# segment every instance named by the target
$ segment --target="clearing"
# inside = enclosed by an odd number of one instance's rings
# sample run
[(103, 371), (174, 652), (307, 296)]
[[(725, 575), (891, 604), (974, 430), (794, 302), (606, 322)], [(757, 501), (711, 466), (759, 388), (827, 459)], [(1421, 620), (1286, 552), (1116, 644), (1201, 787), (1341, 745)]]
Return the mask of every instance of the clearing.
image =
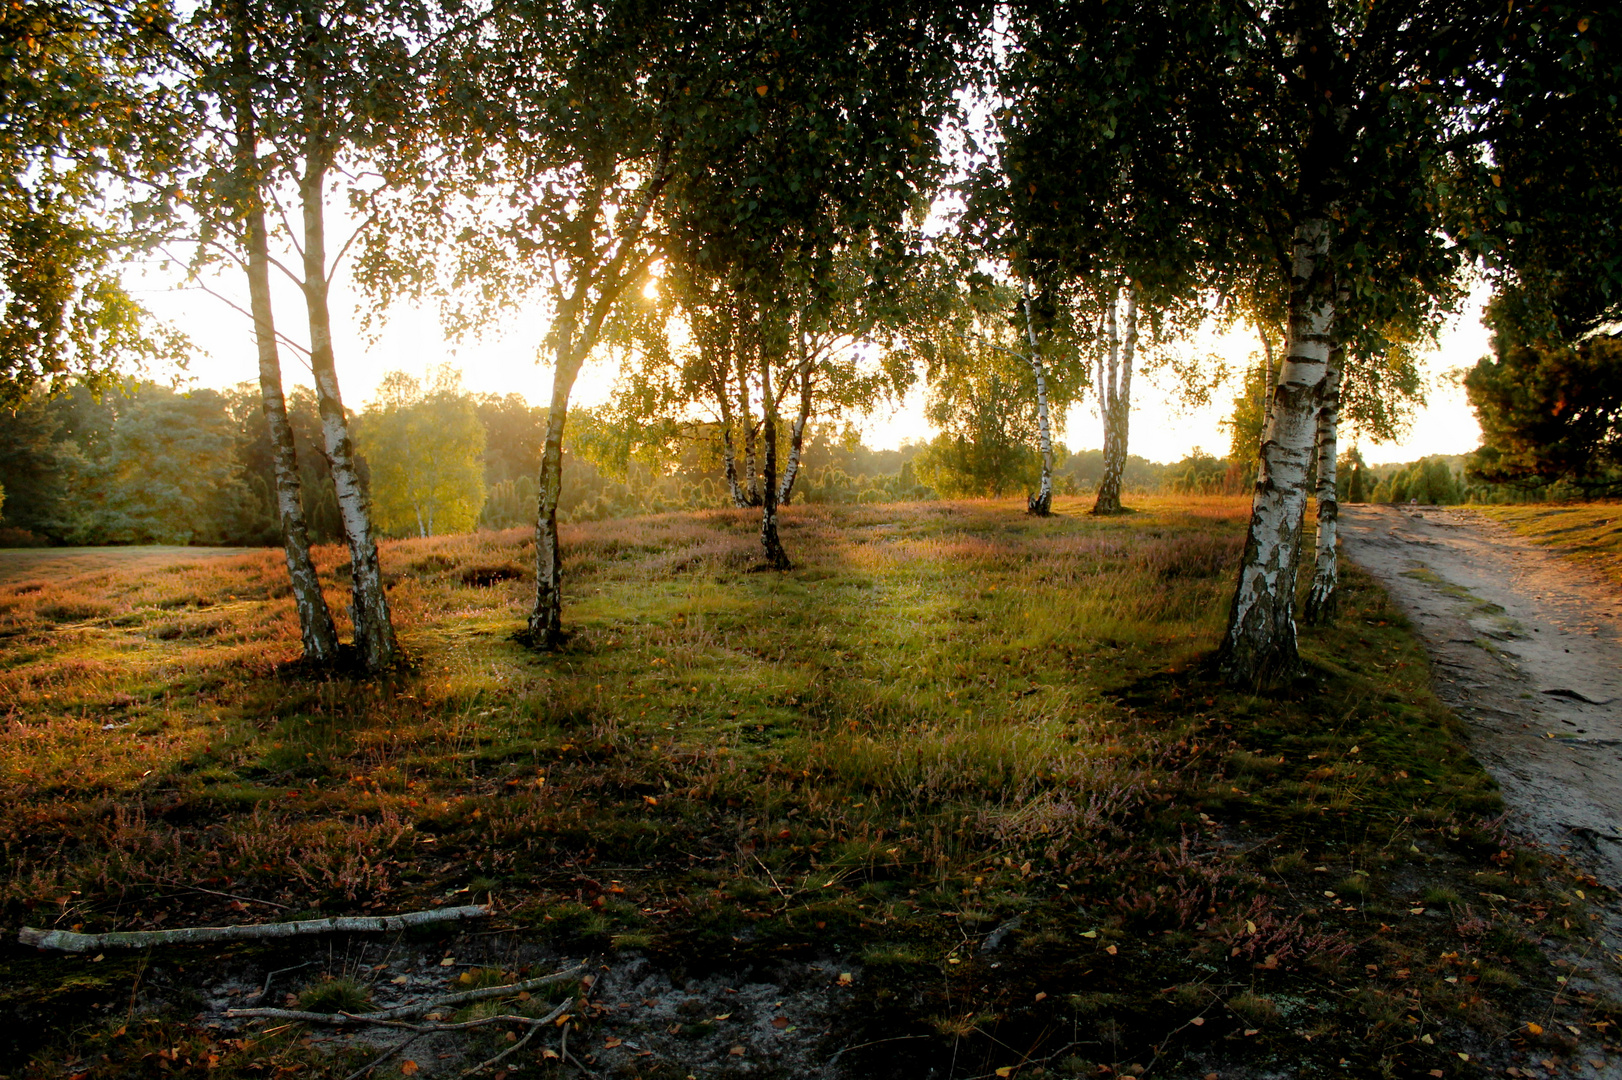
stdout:
[[(1309, 675), (1277, 693), (1235, 692), (1205, 666), (1223, 627), (1249, 500), (1145, 498), (1131, 515), (1095, 520), (1072, 498), (1050, 520), (1029, 519), (1013, 501), (787, 508), (782, 524), (794, 571), (759, 574), (754, 514), (719, 510), (566, 527), (568, 649), (541, 657), (513, 643), (532, 590), (530, 542), (523, 531), (389, 542), (381, 554), (408, 666), (378, 679), (312, 678), (295, 664), (297, 632), (279, 551), (262, 551), (161, 568), (102, 569), (0, 585), (0, 1008), (0, 1072), (36, 1077), (361, 1075), (394, 1042), (378, 1029), (227, 1016), (233, 1003), (354, 1009), (541, 975), (584, 960), (595, 978), (529, 999), (443, 1010), (454, 1024), (569, 1006), (569, 1019), (505, 1058), (494, 1076), (753, 1077), (1464, 1076), (1478, 1073), (1616, 1075), (1611, 1029), (1622, 1015), (1588, 968), (1601, 957), (1594, 877), (1502, 828), (1503, 801), (1432, 682), (1424, 648), (1375, 581), (1348, 565), (1340, 624), (1302, 632)], [(66, 956), (15, 945), (20, 925), (97, 932), (410, 911), (489, 899), (493, 918), (442, 931)], [(373, 1074), (454, 1076), (518, 1043), (518, 1020), (426, 1037)], [(345, 606), (343, 552), (316, 552), (335, 613)]]

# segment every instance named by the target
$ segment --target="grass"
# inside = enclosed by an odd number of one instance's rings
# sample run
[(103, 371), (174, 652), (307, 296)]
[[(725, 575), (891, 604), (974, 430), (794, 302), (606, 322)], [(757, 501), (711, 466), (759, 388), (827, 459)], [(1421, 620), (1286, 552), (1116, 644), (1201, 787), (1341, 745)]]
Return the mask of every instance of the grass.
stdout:
[(1605, 500), (1591, 502), (1564, 504), (1487, 505), (1476, 507), (1478, 511), (1541, 544), (1596, 569), (1618, 584), (1622, 584), (1622, 501)]
[[(1561, 990), (1540, 943), (1585, 944), (1588, 922), (1571, 875), (1506, 840), (1495, 785), (1465, 749), (1459, 724), (1430, 693), (1427, 661), (1399, 615), (1356, 567), (1346, 567), (1341, 623), (1302, 636), (1310, 675), (1278, 693), (1239, 692), (1215, 680), (1206, 664), (1223, 628), (1247, 504), (1214, 497), (1147, 499), (1132, 516), (1094, 520), (1072, 499), (1050, 521), (1027, 518), (1010, 501), (786, 509), (782, 525), (795, 570), (758, 574), (754, 518), (724, 510), (566, 526), (568, 649), (547, 658), (512, 642), (530, 597), (528, 540), (521, 531), (385, 543), (383, 563), (409, 667), (373, 680), (313, 680), (296, 668), (297, 628), (276, 551), (139, 574), (109, 569), (0, 586), (0, 920), (99, 931), (265, 918), (220, 892), (284, 905), (278, 916), (399, 911), (492, 893), (525, 939), (604, 956), (635, 950), (685, 978), (834, 954), (858, 974), (827, 1050), (911, 1034), (903, 1062), (878, 1046), (844, 1055), (852, 1075), (1099, 1076), (1140, 1062), (1174, 1076), (1225, 1066), (1363, 1075), (1458, 1074), (1484, 1055), (1512, 1059), (1533, 1016), (1606, 1023), (1608, 1004)], [(341, 1068), (294, 1031), (232, 1046), (191, 1025), (195, 1007), (135, 1017), (129, 959), (94, 968), (31, 957), (5, 952), (0, 1008), (53, 1002), (58, 1023), (12, 1044), (29, 1076), (132, 1075), (164, 1045), (164, 1074), (252, 1075)], [(335, 613), (344, 609), (339, 550), (317, 552)], [(104, 1013), (123, 995), (127, 1018), (119, 1052)]]

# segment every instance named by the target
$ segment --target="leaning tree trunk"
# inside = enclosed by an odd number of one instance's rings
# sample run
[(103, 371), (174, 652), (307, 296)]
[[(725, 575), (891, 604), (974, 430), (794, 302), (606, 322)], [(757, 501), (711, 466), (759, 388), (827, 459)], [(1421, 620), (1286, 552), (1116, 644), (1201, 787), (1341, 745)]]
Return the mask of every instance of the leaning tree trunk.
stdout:
[(1233, 682), (1249, 683), (1294, 672), (1298, 664), (1293, 608), (1300, 537), (1307, 493), (1306, 482), (1316, 435), (1315, 409), (1328, 370), (1336, 307), (1330, 266), (1328, 221), (1320, 216), (1303, 219), (1295, 229), (1287, 343), (1262, 441), (1250, 523), (1219, 662), (1224, 675)]
[[(323, 199), (326, 168), (319, 149), (312, 148), (300, 186), (304, 232), (304, 291), (310, 332), (311, 361), (326, 452), (351, 556), (352, 616), (356, 648), (363, 668), (374, 672), (390, 665), (398, 648), (371, 525), (369, 497), (359, 475), (338, 382), (332, 340), (326, 267)], [(312, 122), (312, 143), (317, 138)]]
[(563, 643), (561, 616), (561, 556), (557, 523), (557, 512), (561, 493), (562, 443), (570, 393), (584, 358), (570, 326), (558, 338), (553, 387), (541, 462), (535, 544), (537, 572), (535, 602), (527, 624), (530, 643), (539, 648), (554, 650)]
[(1303, 620), (1310, 624), (1323, 624), (1333, 621), (1338, 609), (1338, 557), (1336, 547), (1338, 524), (1337, 462), (1337, 441), (1340, 406), (1340, 386), (1343, 373), (1343, 348), (1338, 342), (1332, 347), (1317, 412), (1317, 527), (1314, 575), (1303, 609)]
[[(316, 663), (331, 663), (339, 652), (337, 631), (310, 554), (310, 542), (302, 502), (302, 487), (293, 432), (287, 415), (272, 308), (267, 231), (256, 163), (258, 136), (245, 80), (235, 114), (239, 175), (247, 197), (246, 229), (247, 269), (250, 303), (258, 356), (262, 408), (271, 445), (276, 502), (293, 598), (299, 618), (304, 659)], [(250, 69), (247, 12), (239, 7), (235, 29), (237, 59), (243, 73)]]
[(792, 566), (778, 535), (776, 472), (776, 412), (771, 383), (771, 365), (769, 351), (761, 341), (759, 362), (763, 399), (762, 437), (763, 471), (761, 490), (762, 499), (761, 540), (766, 563), (773, 569), (786, 570)]
[[(1120, 497), (1128, 446), (1131, 382), (1137, 336), (1137, 301), (1135, 288), (1129, 282), (1124, 291), (1124, 306), (1121, 302), (1121, 289), (1112, 295), (1107, 316), (1107, 371), (1101, 358), (1099, 368), (1101, 376), (1100, 409), (1103, 418), (1104, 440), (1104, 471), (1091, 513), (1100, 515), (1121, 513)], [(1118, 307), (1121, 315), (1120, 326), (1117, 322)]]
[(1037, 494), (1028, 496), (1028, 513), (1044, 517), (1051, 513), (1054, 457), (1044, 365), (1040, 353), (1032, 316), (1030, 296), (1026, 294), (1023, 298), (1023, 303), (1030, 353), (1029, 361), (1035, 378), (1036, 388), (1039, 447), (1042, 459), (1042, 467)]
[(804, 436), (811, 410), (812, 392), (811, 364), (802, 360), (798, 374), (800, 397), (799, 409), (791, 428), (790, 453), (779, 488), (777, 500), (780, 505), (789, 505), (792, 493), (798, 474), (802, 457)]

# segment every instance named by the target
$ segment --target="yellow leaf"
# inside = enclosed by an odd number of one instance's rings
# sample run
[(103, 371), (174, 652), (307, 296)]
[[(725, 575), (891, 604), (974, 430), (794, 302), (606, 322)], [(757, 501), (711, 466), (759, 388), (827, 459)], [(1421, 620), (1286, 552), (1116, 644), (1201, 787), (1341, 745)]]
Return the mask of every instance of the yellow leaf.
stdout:
[(642, 798), (645, 803), (650, 806), (656, 806), (658, 803), (658, 799), (653, 796), (644, 795)]
[(769, 87), (763, 83), (755, 88), (758, 95), (763, 97), (768, 93)]
[(416, 1074), (420, 1068), (414, 1060), (407, 1059), (401, 1062), (400, 1071), (402, 1075), (409, 1076)]
[(1540, 1024), (1533, 1022), (1526, 1025), (1527, 1031), (1533, 1035), (1539, 1035), (1543, 1033), (1544, 1029)]
[(995, 1070), (995, 1076), (1002, 1078), (1006, 1078), (1011, 1076), (1013, 1072), (1013, 1067), (1007, 1066), (1000, 1067)]
[(1118, 951), (1117, 947), (1112, 944), (1106, 947), (1107, 954), (1112, 955), (1116, 955)]
[(1250, 920), (1246, 920), (1246, 929), (1249, 934), (1254, 935), (1257, 933), (1257, 928), (1255, 923)]
[(837, 983), (842, 986), (847, 986), (851, 984), (852, 980), (852, 975), (848, 972), (842, 972), (837, 979)]
[(1080, 936), (1091, 939), (1093, 938), (1097, 938), (1098, 934), (1097, 930), (1090, 930), (1082, 933)]
[(449, 967), (454, 966), (455, 962), (454, 958), (450, 956), (446, 956), (441, 960), (440, 965), (442, 967)]

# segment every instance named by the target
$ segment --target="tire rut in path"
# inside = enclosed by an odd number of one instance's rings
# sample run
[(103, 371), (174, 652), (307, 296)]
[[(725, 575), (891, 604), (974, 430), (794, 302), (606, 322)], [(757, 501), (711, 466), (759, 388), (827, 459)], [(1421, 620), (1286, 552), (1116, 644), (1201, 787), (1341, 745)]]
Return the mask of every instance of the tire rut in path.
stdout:
[(1613, 584), (1466, 508), (1419, 508), (1362, 505), (1341, 507), (1343, 553), (1378, 578), (1421, 633), (1434, 663), (1437, 695), (1469, 724), (1474, 753), (1498, 780), (1518, 832), (1568, 854), (1608, 887), (1622, 890), (1622, 596)]

